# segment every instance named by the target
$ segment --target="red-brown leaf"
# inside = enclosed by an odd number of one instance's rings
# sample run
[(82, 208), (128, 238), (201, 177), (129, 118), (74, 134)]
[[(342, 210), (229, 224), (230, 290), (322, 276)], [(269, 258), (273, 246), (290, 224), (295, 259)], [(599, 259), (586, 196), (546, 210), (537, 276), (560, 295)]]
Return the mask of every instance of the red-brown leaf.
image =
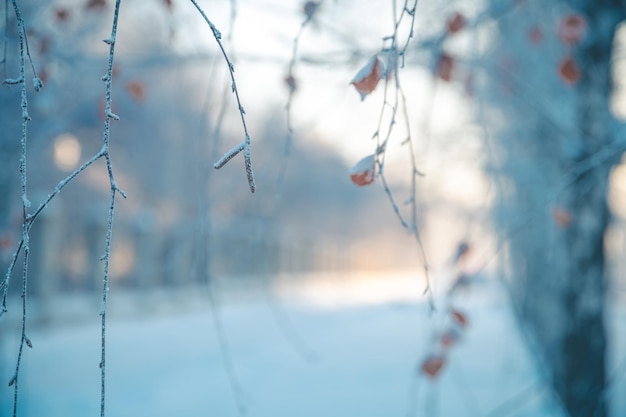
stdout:
[(37, 74), (42, 83), (46, 84), (49, 78), (49, 74), (45, 66), (37, 72)]
[(9, 234), (5, 234), (5, 235), (0, 236), (0, 249), (4, 249), (8, 248), (13, 244), (12, 241), (11, 237)]
[(60, 7), (55, 10), (55, 17), (58, 22), (62, 23), (66, 22), (69, 18), (70, 13), (68, 9), (66, 8)]
[(131, 96), (135, 101), (140, 102), (144, 100), (146, 96), (146, 88), (141, 82), (137, 81), (131, 81), (127, 83), (127, 90)]
[(378, 83), (384, 74), (384, 64), (377, 56), (373, 56), (364, 67), (360, 69), (354, 78), (351, 82), (359, 93), (362, 100), (375, 89)]
[(466, 24), (466, 20), (464, 16), (459, 12), (455, 12), (448, 18), (447, 23), (447, 30), (448, 34), (454, 34), (458, 32), (464, 28)]
[(455, 65), (455, 61), (453, 57), (445, 53), (442, 53), (439, 58), (436, 69), (436, 75), (441, 79), (448, 82), (452, 80)]
[(587, 25), (586, 19), (581, 15), (573, 13), (565, 16), (561, 21), (558, 27), (557, 32), (558, 36), (564, 44), (571, 46), (579, 43), (585, 33)]
[(570, 213), (566, 210), (562, 208), (558, 207), (553, 210), (553, 217), (557, 225), (562, 228), (566, 228), (570, 225), (572, 221), (572, 217)]
[(580, 70), (574, 59), (570, 56), (568, 56), (559, 63), (558, 70), (559, 75), (564, 82), (569, 85), (573, 85), (577, 83), (580, 79)]
[(86, 6), (86, 9), (103, 9), (106, 5), (106, 0), (87, 0)]
[(353, 183), (359, 186), (365, 186), (370, 184), (374, 181), (375, 175), (375, 155), (369, 155), (358, 162), (350, 171), (350, 177)]
[(469, 322), (465, 313), (455, 309), (452, 309), (450, 313), (451, 313), (453, 319), (460, 327), (464, 327), (468, 326)]
[(443, 347), (448, 348), (452, 346), (458, 342), (460, 337), (458, 332), (454, 330), (450, 329), (443, 333), (440, 337), (440, 342)]
[(436, 378), (439, 373), (445, 364), (445, 358), (442, 356), (432, 356), (423, 361), (421, 368), (422, 372), (427, 376), (432, 379)]

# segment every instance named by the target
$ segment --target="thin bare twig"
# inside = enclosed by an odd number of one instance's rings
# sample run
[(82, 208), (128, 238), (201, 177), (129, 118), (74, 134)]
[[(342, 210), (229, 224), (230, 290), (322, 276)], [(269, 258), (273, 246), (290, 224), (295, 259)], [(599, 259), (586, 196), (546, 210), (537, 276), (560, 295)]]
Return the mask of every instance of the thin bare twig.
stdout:
[[(19, 39), (19, 76), (16, 81), (21, 85), (21, 110), (22, 128), (20, 144), (21, 144), (21, 151), (19, 164), (20, 174), (20, 183), (23, 219), (22, 224), (22, 243), (19, 247), (23, 247), (24, 253), (22, 268), (22, 304), (21, 337), (14, 375), (8, 385), (14, 387), (13, 417), (17, 417), (17, 411), (19, 388), (19, 376), (24, 344), (32, 348), (32, 344), (26, 333), (27, 307), (27, 289), (29, 250), (29, 227), (28, 212), (30, 205), (27, 194), (27, 168), (26, 164), (27, 158), (26, 150), (28, 130), (28, 124), (30, 120), (28, 109), (27, 89), (25, 81), (26, 75), (25, 61), (26, 47), (26, 35), (25, 24), (16, 0), (12, 0), (14, 10), (17, 22), (17, 26)], [(5, 79), (5, 82), (10, 84), (12, 80)], [(14, 265), (17, 260), (17, 255), (12, 263)], [(8, 289), (8, 281), (5, 290)], [(3, 312), (5, 309), (3, 302)]]
[[(384, 42), (389, 45), (382, 48), (380, 54), (386, 56), (386, 66), (383, 96), (383, 100), (376, 130), (372, 137), (376, 142), (376, 160), (377, 170), (384, 190), (395, 213), (403, 227), (407, 229), (416, 240), (423, 265), (426, 284), (424, 291), (428, 296), (431, 311), (435, 310), (434, 298), (432, 289), (427, 256), (418, 226), (417, 209), (417, 177), (423, 175), (417, 168), (415, 152), (413, 145), (406, 98), (400, 80), (398, 69), (404, 66), (404, 57), (414, 33), (415, 17), (418, 0), (414, 0), (411, 4), (405, 0), (401, 10), (398, 15), (396, 1), (392, 2), (394, 26), (392, 34), (384, 38)], [(410, 221), (403, 216), (385, 177), (385, 162), (388, 145), (395, 131), (399, 110), (408, 136), (400, 144), (408, 144), (408, 152), (411, 165), (411, 194), (407, 201), (410, 206)], [(399, 40), (399, 29), (407, 19), (410, 32), (403, 41)], [(390, 80), (393, 75), (394, 81), (392, 85)], [(383, 126), (385, 119), (389, 122)], [(393, 90), (389, 87), (393, 86)]]
[(114, 178), (112, 165), (109, 151), (110, 135), (110, 126), (111, 120), (119, 120), (119, 117), (112, 112), (111, 104), (112, 100), (111, 96), (113, 72), (113, 65), (117, 33), (117, 29), (121, 0), (116, 0), (110, 37), (104, 41), (109, 47), (107, 73), (101, 78), (105, 83), (105, 114), (104, 123), (102, 156), (105, 158), (110, 186), (110, 196), (105, 241), (105, 252), (101, 259), (104, 264), (102, 295), (100, 312), (101, 320), (101, 359), (100, 363), (101, 377), (101, 403), (100, 409), (101, 417), (105, 417), (106, 369), (106, 309), (109, 289), (108, 284), (110, 265), (112, 230), (115, 207), (115, 199), (117, 192), (126, 199), (126, 195), (117, 185)]
[(256, 190), (256, 186), (251, 159), (251, 153), (250, 148), (251, 142), (245, 117), (245, 111), (240, 99), (234, 74), (234, 66), (227, 54), (221, 40), (222, 36), (221, 33), (208, 17), (203, 10), (198, 4), (196, 0), (190, 0), (209, 26), (227, 64), (231, 80), (231, 88), (235, 96), (240, 114), (245, 137), (244, 141), (234, 147), (223, 156), (219, 161), (214, 164), (214, 169), (219, 169), (239, 153), (243, 151), (245, 169), (250, 190), (253, 194)]
[[(58, 183), (53, 192), (47, 196), (47, 197), (33, 213), (27, 215), (27, 223), (28, 233), (33, 226), (35, 221), (52, 200), (55, 197), (76, 177), (83, 171), (90, 166), (104, 155), (103, 150), (102, 150), (82, 165), (64, 179)], [(0, 292), (2, 300), (0, 304), (0, 318), (7, 310), (6, 305), (10, 281), (14, 271), (18, 257), (24, 247), (24, 238), (22, 237), (14, 254), (4, 279), (0, 284)]]

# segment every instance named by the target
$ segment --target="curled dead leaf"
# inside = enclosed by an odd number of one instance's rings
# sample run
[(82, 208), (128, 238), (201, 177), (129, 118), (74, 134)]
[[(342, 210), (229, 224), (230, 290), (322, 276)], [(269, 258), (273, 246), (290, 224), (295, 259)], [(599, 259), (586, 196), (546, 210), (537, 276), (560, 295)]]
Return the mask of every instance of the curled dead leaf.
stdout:
[(572, 220), (572, 216), (568, 211), (560, 207), (554, 209), (552, 214), (555, 222), (561, 228), (567, 228), (571, 224)]
[(87, 0), (85, 8), (88, 9), (103, 9), (106, 5), (106, 0)]
[(421, 367), (422, 372), (427, 376), (432, 379), (436, 378), (445, 364), (445, 358), (442, 356), (431, 356), (423, 361)]
[(579, 43), (585, 34), (587, 26), (586, 18), (580, 14), (572, 13), (564, 17), (559, 24), (557, 31), (558, 36), (563, 43), (569, 46), (575, 45)]
[(11, 237), (8, 233), (1, 236), (0, 237), (0, 249), (6, 249), (12, 246), (13, 242)]
[(359, 94), (362, 100), (375, 89), (378, 83), (383, 77), (385, 72), (384, 68), (384, 64), (380, 58), (375, 55), (370, 59), (366, 65), (359, 70), (351, 82)]
[(363, 186), (371, 184), (374, 180), (375, 176), (375, 156), (372, 154), (360, 160), (350, 171), (350, 177), (353, 183), (359, 186)]
[(572, 56), (568, 56), (559, 63), (558, 72), (560, 77), (565, 83), (569, 85), (573, 85), (577, 83), (580, 79), (581, 75), (580, 70)]
[(466, 20), (464, 16), (459, 12), (455, 12), (448, 18), (446, 26), (448, 34), (454, 34), (462, 30), (466, 25)]
[(454, 69), (455, 65), (455, 61), (453, 57), (443, 52), (439, 57), (436, 67), (435, 71), (437, 76), (441, 79), (447, 82), (452, 81)]
[(447, 348), (451, 347), (457, 343), (460, 339), (460, 335), (458, 331), (454, 329), (449, 329), (442, 333), (439, 339), (439, 341), (442, 347)]
[(70, 13), (68, 9), (63, 7), (60, 7), (55, 10), (55, 18), (59, 23), (63, 23), (67, 21), (69, 19)]
[(144, 85), (138, 81), (134, 80), (128, 82), (126, 86), (127, 90), (129, 94), (136, 102), (140, 102), (144, 100), (146, 96), (146, 89)]
[(469, 323), (466, 314), (458, 310), (454, 309), (453, 308), (450, 312), (451, 315), (456, 324), (460, 326), (461, 327), (467, 327)]

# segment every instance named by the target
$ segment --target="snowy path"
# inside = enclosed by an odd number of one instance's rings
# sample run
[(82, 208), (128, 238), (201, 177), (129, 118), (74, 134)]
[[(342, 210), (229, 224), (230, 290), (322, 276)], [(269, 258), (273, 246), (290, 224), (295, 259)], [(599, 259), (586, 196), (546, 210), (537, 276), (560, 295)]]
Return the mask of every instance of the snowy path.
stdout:
[[(433, 335), (433, 324), (423, 303), (400, 302), (379, 304), (322, 305), (302, 302), (285, 306), (284, 311), (298, 333), (315, 354), (315, 361), (306, 361), (287, 340), (267, 302), (260, 299), (245, 303), (230, 303), (219, 309), (238, 382), (243, 390), (247, 416), (349, 417), (407, 416), (408, 411), (417, 416), (441, 417), (522, 416), (559, 416), (526, 351), (504, 300), (494, 297), (470, 298), (464, 307), (472, 321), (462, 342), (452, 350), (445, 367), (435, 383), (415, 373), (416, 364), (428, 351)], [(173, 315), (156, 315), (130, 319), (114, 318), (110, 320), (107, 338), (107, 417), (161, 416), (237, 416), (237, 410), (231, 385), (224, 367), (210, 309)], [(99, 321), (95, 313), (92, 321), (73, 326), (42, 329), (30, 333), (34, 348), (25, 352), (21, 382), (19, 416), (78, 417), (99, 415)], [(0, 380), (9, 381), (17, 340), (14, 335), (2, 336)], [(3, 383), (0, 389), (0, 415), (10, 415), (13, 391)], [(521, 394), (520, 402), (498, 409), (499, 405)], [(626, 415), (624, 400), (616, 398), (613, 405)], [(621, 352), (623, 357), (624, 347), (622, 331)], [(617, 389), (624, 392), (625, 382)]]

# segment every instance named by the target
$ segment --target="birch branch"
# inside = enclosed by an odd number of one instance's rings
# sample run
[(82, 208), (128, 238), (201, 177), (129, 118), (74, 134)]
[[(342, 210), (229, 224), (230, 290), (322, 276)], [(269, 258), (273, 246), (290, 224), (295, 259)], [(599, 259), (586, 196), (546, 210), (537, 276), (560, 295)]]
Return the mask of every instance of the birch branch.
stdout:
[(219, 169), (240, 152), (243, 151), (244, 162), (246, 174), (251, 193), (256, 192), (256, 186), (252, 164), (250, 146), (251, 142), (245, 117), (245, 111), (241, 102), (234, 74), (234, 66), (227, 54), (221, 40), (222, 36), (221, 33), (208, 17), (203, 10), (198, 4), (196, 0), (190, 0), (195, 7), (209, 26), (225, 60), (228, 68), (231, 80), (231, 89), (235, 96), (238, 107), (245, 136), (244, 141), (237, 145), (225, 154), (219, 161), (214, 164), (214, 169)]

